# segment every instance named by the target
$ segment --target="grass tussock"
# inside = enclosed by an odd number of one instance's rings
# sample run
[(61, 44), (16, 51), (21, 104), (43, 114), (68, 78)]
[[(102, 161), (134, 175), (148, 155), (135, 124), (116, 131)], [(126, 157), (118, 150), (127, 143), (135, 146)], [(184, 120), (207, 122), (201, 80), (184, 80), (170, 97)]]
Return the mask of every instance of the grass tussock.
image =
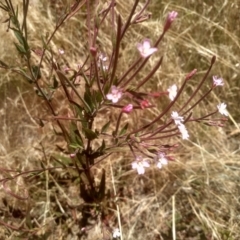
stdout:
[[(130, 160), (125, 154), (114, 154), (107, 161), (96, 166), (95, 174), (100, 175), (102, 166), (106, 169), (108, 187), (118, 198), (117, 202), (108, 202), (105, 206), (111, 219), (111, 228), (118, 227), (117, 214), (121, 215), (121, 227), (124, 239), (172, 239), (195, 240), (201, 239), (232, 240), (240, 239), (240, 184), (239, 180), (240, 168), (240, 61), (240, 19), (239, 14), (240, 4), (238, 0), (200, 1), (163, 1), (153, 0), (148, 11), (152, 13), (152, 18), (141, 25), (134, 26), (126, 36), (123, 42), (120, 67), (117, 71), (122, 72), (136, 57), (136, 51), (131, 43), (139, 42), (147, 36), (155, 40), (162, 30), (164, 21), (169, 11), (178, 11), (179, 16), (159, 47), (159, 54), (164, 56), (164, 63), (144, 89), (148, 91), (159, 89), (161, 91), (173, 83), (180, 84), (186, 74), (195, 68), (199, 69), (196, 77), (189, 83), (186, 96), (203, 75), (213, 54), (217, 56), (217, 61), (211, 73), (223, 77), (225, 81), (224, 88), (212, 94), (193, 114), (200, 116), (221, 101), (226, 102), (231, 116), (224, 128), (208, 127), (198, 124), (189, 124), (191, 141), (178, 141), (179, 147), (172, 154), (176, 160), (161, 170), (149, 169), (145, 175), (140, 177), (131, 169)], [(17, 227), (13, 229), (0, 225), (0, 239), (54, 239), (83, 239), (96, 240), (111, 236), (108, 229), (100, 219), (92, 221), (85, 235), (80, 230), (82, 216), (80, 212), (83, 203), (79, 196), (79, 189), (77, 177), (71, 170), (60, 170), (56, 170), (43, 172), (36, 177), (26, 179), (22, 176), (6, 183), (5, 188), (1, 185), (0, 198), (0, 221)], [(67, 163), (68, 159), (59, 153), (59, 148), (65, 148), (60, 138), (54, 136), (51, 121), (43, 128), (39, 128), (36, 121), (39, 116), (48, 116), (46, 109), (33, 92), (32, 86), (15, 74), (0, 69), (0, 113), (1, 117), (0, 170), (1, 179), (15, 175), (18, 170), (32, 171), (40, 166), (49, 167), (54, 166), (55, 160), (49, 156), (61, 157)], [(63, 48), (65, 53), (61, 60), (64, 66), (75, 67), (83, 61), (84, 54), (87, 50), (86, 32), (83, 12), (80, 12), (59, 30), (51, 44), (53, 51)], [(32, 49), (41, 48), (41, 37), (52, 31), (57, 18), (71, 1), (42, 1), (31, 1), (28, 24)], [(0, 58), (12, 65), (22, 65), (12, 44), (13, 38), (10, 32), (6, 32), (6, 25), (0, 24)], [(130, 122), (134, 127), (139, 121), (147, 122), (150, 116), (156, 116), (164, 106), (164, 102), (157, 102), (157, 110), (149, 110), (148, 115), (135, 115)], [(108, 24), (101, 32), (102, 38), (98, 40), (103, 52), (107, 52), (111, 43)], [(117, 10), (124, 18), (134, 1), (117, 1)], [(153, 66), (156, 60), (154, 55), (139, 76), (139, 80)], [(27, 201), (20, 200), (9, 194), (6, 189), (23, 198), (28, 191), (29, 197)], [(59, 111), (67, 111), (64, 107), (64, 101), (59, 95)], [(116, 118), (115, 113), (106, 113), (107, 117)], [(0, 12), (1, 22), (7, 17)], [(96, 124), (101, 124), (106, 119), (98, 119)], [(27, 227), (32, 229), (32, 233), (24, 232)], [(48, 74), (47, 65), (43, 77)], [(36, 55), (33, 61), (39, 61)], [(211, 85), (211, 78), (207, 83)], [(6, 171), (11, 168), (12, 172)]]

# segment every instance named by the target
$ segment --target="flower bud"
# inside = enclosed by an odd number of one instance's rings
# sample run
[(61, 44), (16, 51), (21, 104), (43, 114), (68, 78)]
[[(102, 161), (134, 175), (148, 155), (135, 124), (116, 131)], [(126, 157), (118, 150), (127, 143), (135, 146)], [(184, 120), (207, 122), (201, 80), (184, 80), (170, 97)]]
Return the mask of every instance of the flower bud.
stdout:
[(94, 47), (90, 47), (90, 52), (93, 57), (95, 57), (97, 54), (97, 49)]
[(166, 31), (170, 28), (173, 21), (174, 21), (178, 14), (176, 11), (173, 11), (169, 13), (164, 27), (164, 31)]

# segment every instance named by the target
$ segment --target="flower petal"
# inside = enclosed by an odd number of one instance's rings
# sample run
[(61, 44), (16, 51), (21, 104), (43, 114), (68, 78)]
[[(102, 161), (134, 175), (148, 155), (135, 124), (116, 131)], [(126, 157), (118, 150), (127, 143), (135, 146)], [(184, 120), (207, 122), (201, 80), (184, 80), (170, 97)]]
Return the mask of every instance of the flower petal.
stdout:
[(226, 108), (228, 106), (224, 103), (222, 103), (217, 106), (217, 107), (219, 111), (222, 115), (228, 116), (229, 114)]

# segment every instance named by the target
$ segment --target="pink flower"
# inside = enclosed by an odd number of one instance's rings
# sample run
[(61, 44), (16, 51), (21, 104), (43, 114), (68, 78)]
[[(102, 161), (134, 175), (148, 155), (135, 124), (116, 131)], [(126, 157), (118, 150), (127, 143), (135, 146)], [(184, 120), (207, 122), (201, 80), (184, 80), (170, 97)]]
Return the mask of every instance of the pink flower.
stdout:
[(176, 112), (174, 110), (171, 115), (172, 119), (173, 119), (176, 125), (178, 125), (182, 124), (182, 123), (184, 120), (182, 116), (178, 116), (180, 115)]
[(138, 43), (137, 46), (138, 49), (140, 53), (143, 58), (146, 58), (153, 54), (153, 53), (157, 51), (157, 48), (152, 48), (150, 44), (150, 40), (148, 39), (144, 39), (142, 43)]
[(178, 14), (176, 11), (173, 11), (169, 13), (164, 27), (164, 31), (166, 31), (170, 28), (173, 21), (174, 21)]
[(144, 159), (140, 156), (138, 157), (137, 157), (135, 161), (132, 164), (132, 168), (137, 170), (138, 174), (140, 175), (145, 173), (145, 168), (150, 166), (150, 165), (146, 159)]
[(177, 88), (176, 84), (175, 84), (171, 86), (166, 90), (168, 91), (170, 100), (173, 101), (175, 98), (177, 94)]
[(72, 153), (68, 156), (70, 156), (70, 158), (74, 158), (76, 155), (76, 153)]
[(122, 96), (122, 90), (119, 88), (113, 85), (111, 88), (111, 93), (109, 93), (106, 95), (107, 99), (112, 101), (113, 103), (117, 103)]
[(73, 70), (67, 66), (66, 65), (63, 69), (63, 70), (65, 73), (69, 73), (69, 71)]
[(184, 124), (179, 124), (178, 127), (179, 130), (182, 135), (182, 139), (185, 140), (183, 139), (188, 139), (189, 137), (188, 131), (187, 130)]
[(157, 166), (160, 170), (163, 166), (163, 165), (167, 165), (168, 163), (168, 161), (165, 155), (165, 153), (159, 153), (157, 157), (157, 162), (158, 160), (157, 165)]
[(223, 86), (224, 84), (223, 79), (221, 78), (216, 77), (218, 76), (213, 76), (213, 85), (216, 86)]
[(126, 106), (122, 108), (122, 112), (127, 113), (127, 114), (131, 112), (133, 109), (133, 105), (131, 104), (130, 104), (126, 105)]
[(224, 103), (220, 103), (222, 104), (217, 105), (218, 111), (223, 115), (228, 116), (229, 114), (226, 108), (227, 105)]

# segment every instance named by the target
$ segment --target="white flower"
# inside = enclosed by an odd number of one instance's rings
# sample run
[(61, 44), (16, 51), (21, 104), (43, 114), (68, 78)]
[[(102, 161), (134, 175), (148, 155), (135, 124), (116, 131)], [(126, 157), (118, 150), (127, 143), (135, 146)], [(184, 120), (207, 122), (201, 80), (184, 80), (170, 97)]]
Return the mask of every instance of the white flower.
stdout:
[(103, 71), (107, 71), (108, 70), (108, 66), (106, 65), (102, 65), (102, 67)]
[(223, 79), (216, 76), (213, 76), (213, 85), (216, 86), (223, 86), (224, 84)]
[(132, 163), (132, 167), (133, 169), (137, 169), (138, 174), (141, 175), (139, 174), (144, 174), (145, 172), (145, 168), (150, 166), (150, 165), (147, 160), (142, 158), (142, 156), (141, 158), (140, 156), (135, 159), (137, 160)]
[(175, 98), (177, 94), (177, 88), (176, 84), (175, 84), (171, 86), (166, 90), (169, 92), (169, 97), (171, 101), (172, 99), (172, 102)]
[(119, 229), (117, 227), (115, 230), (114, 228), (113, 234), (113, 238), (116, 238), (121, 237), (121, 234)]
[(157, 166), (160, 170), (161, 169), (163, 165), (167, 165), (168, 163), (168, 162), (167, 158), (166, 158), (164, 153), (159, 153), (157, 157), (158, 163), (157, 161)]
[(217, 105), (218, 111), (223, 115), (228, 116), (229, 114), (226, 108), (227, 105), (224, 103), (220, 103), (222, 104)]
[(151, 55), (158, 50), (156, 49), (158, 48), (152, 48), (150, 44), (150, 40), (148, 39), (144, 39), (142, 43), (138, 43), (137, 46), (138, 49), (142, 57), (146, 58), (147, 57)]
[(62, 49), (57, 50), (60, 52), (58, 53), (62, 55), (63, 53), (64, 55), (64, 50)]
[(180, 115), (176, 112), (174, 110), (171, 115), (171, 116), (174, 121), (176, 125), (182, 124), (182, 123), (184, 120), (182, 116), (178, 116)]
[(182, 135), (182, 139), (188, 139), (189, 137), (188, 131), (187, 130), (185, 126), (182, 122), (184, 121), (183, 117), (179, 116), (178, 113), (173, 111), (171, 115), (172, 118), (177, 126), (179, 130)]
[(103, 61), (104, 62), (108, 60), (108, 57), (101, 53), (99, 56), (99, 60)]
[(122, 90), (115, 86), (112, 86), (111, 89), (111, 93), (109, 93), (106, 95), (107, 99), (112, 101), (113, 103), (117, 103), (122, 96)]
[(101, 53), (98, 58), (99, 58), (98, 63), (98, 67), (102, 67), (103, 72), (104, 71), (107, 71), (108, 69), (108, 65), (105, 63), (108, 59), (108, 57), (104, 54)]
[(188, 131), (187, 130), (184, 124), (180, 124), (179, 123), (178, 128), (182, 135), (182, 139), (188, 139), (189, 137)]

